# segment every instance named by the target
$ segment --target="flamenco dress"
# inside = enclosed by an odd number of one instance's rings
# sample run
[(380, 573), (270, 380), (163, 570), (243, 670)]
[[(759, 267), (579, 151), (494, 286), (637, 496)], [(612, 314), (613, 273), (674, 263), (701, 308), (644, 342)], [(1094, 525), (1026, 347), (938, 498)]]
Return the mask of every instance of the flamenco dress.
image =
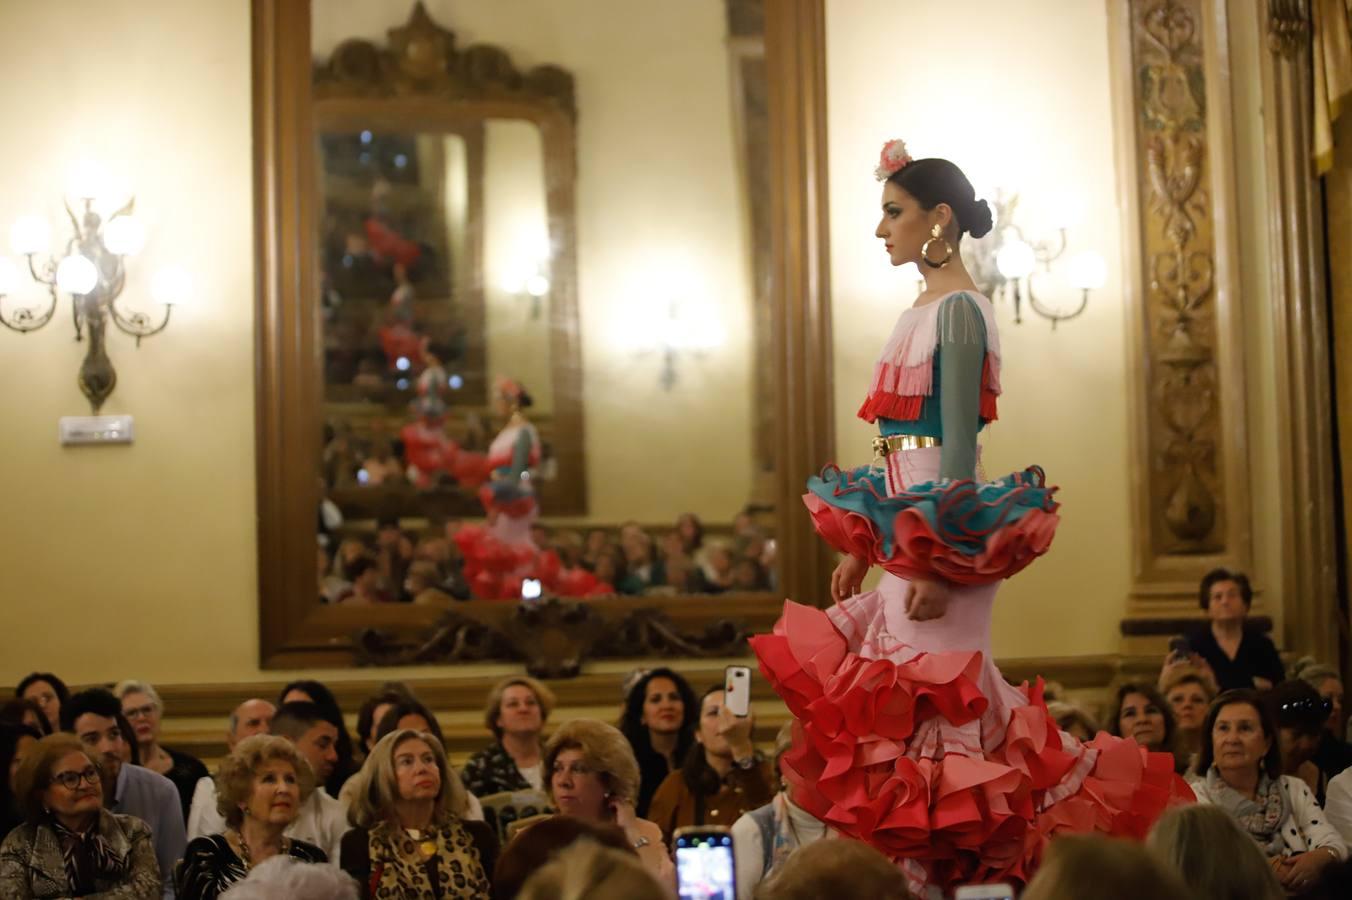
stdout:
[[(1043, 701), (1043, 684), (1011, 686), (993, 663), (990, 642), (991, 612), (999, 582), (1017, 573), (1049, 548), (1058, 522), (1058, 505), (1036, 466), (992, 481), (977, 481), (978, 432), (996, 418), (1001, 354), (991, 303), (978, 293), (960, 292), (903, 312), (874, 369), (873, 381), (858, 415), (881, 429), (875, 464), (850, 470), (830, 466), (809, 481), (804, 499), (819, 535), (835, 548), (885, 570), (877, 589), (851, 597), (825, 610), (788, 602), (772, 633), (751, 639), (761, 670), (796, 718), (793, 746), (782, 762), (795, 802), (835, 830), (874, 846), (900, 865), (914, 891), (977, 882), (1027, 883), (1049, 839), (1061, 832), (1093, 832), (1141, 838), (1165, 808), (1194, 799), (1168, 756), (1101, 732), (1086, 744), (1058, 730)], [(915, 622), (904, 611), (915, 578), (946, 581), (952, 590), (944, 616)]]

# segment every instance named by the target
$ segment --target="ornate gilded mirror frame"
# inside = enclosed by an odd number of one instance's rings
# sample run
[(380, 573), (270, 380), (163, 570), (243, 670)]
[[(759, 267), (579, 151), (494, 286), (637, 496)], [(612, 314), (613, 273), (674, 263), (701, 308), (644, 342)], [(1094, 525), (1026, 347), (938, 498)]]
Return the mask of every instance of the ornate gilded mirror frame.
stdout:
[[(769, 94), (771, 213), (771, 366), (774, 389), (775, 502), (779, 516), (780, 589), (777, 593), (599, 599), (573, 609), (540, 608), (540, 622), (526, 622), (523, 604), (463, 603), (438, 632), (438, 610), (406, 604), (359, 607), (324, 606), (313, 600), (317, 478), (323, 392), (318, 294), (315, 117), (309, 2), (253, 0), (255, 191), (257, 256), (256, 421), (260, 640), (260, 664), (265, 668), (350, 665), (362, 657), (357, 636), (365, 631), (370, 652), (392, 636), (405, 638), (404, 649), (383, 659), (393, 662), (439, 639), (482, 644), (443, 659), (502, 658), (495, 640), (534, 628), (535, 638), (567, 645), (570, 627), (587, 631), (578, 640), (593, 648), (685, 655), (772, 624), (784, 595), (807, 601), (824, 595), (832, 561), (798, 502), (805, 476), (832, 457), (831, 362), (825, 137), (824, 13), (822, 0), (780, 0), (765, 4), (766, 65)], [(514, 72), (505, 54), (485, 48), (465, 60), (469, 81), (481, 85), (475, 101), (521, 113), (495, 73)], [(542, 129), (571, 127), (571, 94), (550, 71), (537, 69), (526, 78), (560, 99), (555, 114), (534, 114)], [(416, 65), (427, 46), (419, 45), (400, 78), (435, 82), (445, 75)], [(571, 197), (550, 195), (549, 217), (571, 210)], [(565, 360), (578, 349), (555, 329), (555, 347)], [(549, 154), (550, 166), (566, 167), (569, 185), (574, 158)], [(350, 61), (358, 69), (379, 63), (358, 51)], [(555, 384), (556, 396), (577, 396), (579, 386)], [(575, 272), (575, 247), (562, 248), (570, 274)], [(565, 302), (577, 303), (574, 273)], [(576, 407), (578, 446), (582, 427), (580, 401)], [(520, 647), (506, 655), (526, 658)], [(403, 104), (431, 102), (410, 97)]]

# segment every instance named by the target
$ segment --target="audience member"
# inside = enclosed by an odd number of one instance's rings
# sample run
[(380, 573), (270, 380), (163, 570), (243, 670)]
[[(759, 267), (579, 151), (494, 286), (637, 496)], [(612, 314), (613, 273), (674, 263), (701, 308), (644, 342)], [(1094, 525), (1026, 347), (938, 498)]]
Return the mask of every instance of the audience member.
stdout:
[(1138, 900), (1145, 897), (1154, 900), (1192, 900), (1192, 895), (1179, 876), (1139, 843), (1090, 835), (1068, 835), (1052, 841), (1039, 869), (1021, 896), (1021, 900)]
[(26, 755), (42, 736), (38, 730), (25, 724), (0, 723), (0, 771), (5, 773), (4, 780), (0, 782), (0, 841), (24, 820), (19, 807), (16, 784), (18, 771)]
[(645, 865), (656, 875), (663, 877), (671, 871), (671, 864), (661, 831), (654, 823), (637, 816), (634, 806), (639, 784), (639, 770), (630, 746), (618, 729), (596, 720), (574, 719), (564, 724), (554, 732), (545, 748), (544, 765), (549, 777), (548, 794), (558, 813), (596, 823), (615, 824), (621, 828)]
[(375, 557), (379, 571), (382, 586), (391, 600), (399, 599), (409, 567), (413, 559), (413, 544), (401, 529), (398, 518), (394, 517), (382, 517), (378, 522), (377, 528)]
[(1321, 806), (1324, 802), (1329, 774), (1321, 771), (1313, 760), (1323, 735), (1331, 704), (1306, 682), (1298, 679), (1283, 682), (1263, 696), (1277, 729), (1283, 774), (1299, 778), (1308, 786)]
[(1143, 683), (1129, 682), (1117, 688), (1107, 722), (1107, 731), (1114, 736), (1131, 738), (1151, 751), (1168, 753), (1175, 758), (1175, 770), (1181, 774), (1187, 769), (1188, 759), (1174, 754), (1175, 725), (1172, 713), (1167, 703), (1154, 688)]
[(409, 565), (403, 586), (404, 592), (408, 599), (415, 604), (448, 609), (456, 602), (454, 597), (442, 589), (443, 575), (434, 562), (423, 560), (416, 560)]
[(835, 832), (792, 801), (791, 786), (782, 778), (781, 758), (792, 747), (792, 723), (783, 726), (778, 733), (773, 763), (775, 772), (780, 775), (778, 791), (770, 803), (746, 813), (736, 820), (731, 829), (735, 859), (737, 900), (751, 900), (758, 885), (781, 869), (789, 857), (799, 849), (824, 838), (837, 836)]
[(1246, 622), (1252, 603), (1252, 589), (1246, 575), (1218, 568), (1205, 575), (1199, 586), (1199, 604), (1210, 620), (1210, 626), (1195, 631), (1188, 639), (1189, 647), (1209, 668), (1221, 692), (1236, 689), (1270, 689), (1285, 678), (1284, 667), (1272, 641)]
[(147, 900), (161, 894), (162, 882), (150, 828), (137, 817), (110, 812), (104, 807), (100, 768), (75, 736), (55, 733), (39, 740), (26, 755), (16, 777), (16, 791), (25, 822), (10, 832), (0, 846), (0, 896), (7, 898), (125, 897)]
[(727, 591), (732, 585), (734, 557), (730, 548), (722, 543), (711, 543), (706, 546), (701, 567), (704, 581), (708, 589), (713, 592)]
[(467, 820), (468, 794), (448, 763), (441, 743), (429, 733), (403, 729), (388, 734), (379, 741), (356, 779), (351, 821), (356, 827), (342, 839), (341, 866), (357, 881), (367, 898), (404, 897), (491, 898), (491, 878), (498, 848), (496, 835), (486, 823)]
[(168, 778), (178, 791), (184, 820), (187, 821), (194, 791), (199, 780), (209, 775), (205, 765), (194, 756), (160, 746), (161, 721), (164, 703), (152, 685), (136, 681), (123, 681), (115, 687), (113, 693), (121, 702), (123, 715), (134, 730), (133, 736), (138, 746), (141, 765)]
[(412, 730), (431, 733), (444, 747), (444, 740), (440, 726), (434, 714), (423, 704), (410, 696), (403, 699), (386, 710), (376, 726), (376, 738), (377, 742), (396, 730)]
[(187, 840), (177, 788), (166, 777), (138, 765), (126, 763), (127, 753), (135, 754), (136, 748), (122, 714), (120, 703), (109, 691), (95, 688), (76, 693), (61, 708), (62, 728), (76, 736), (91, 758), (97, 762), (105, 803), (112, 812), (136, 817), (149, 826), (164, 887), (164, 896), (173, 897), (172, 873), (175, 864), (182, 856)]
[(1198, 777), (1190, 781), (1199, 802), (1222, 807), (1258, 843), (1285, 889), (1298, 893), (1314, 885), (1324, 867), (1347, 856), (1347, 847), (1316, 802), (1305, 782), (1281, 774), (1281, 759), (1274, 722), (1257, 693), (1250, 689), (1223, 692), (1212, 704), (1205, 723)]
[(730, 827), (743, 813), (768, 803), (774, 798), (776, 781), (767, 762), (755, 749), (751, 737), (754, 721), (753, 715), (735, 716), (724, 704), (725, 692), (721, 684), (705, 691), (699, 702), (700, 715), (696, 735), (697, 745), (691, 749), (682, 768), (669, 774), (654, 795), (648, 815), (662, 830), (664, 839), (670, 844), (676, 829), (703, 824)]
[(295, 745), (282, 737), (258, 734), (242, 741), (221, 764), (217, 779), (219, 800), (217, 810), (225, 825), (224, 831), (195, 839), (187, 846), (177, 880), (179, 900), (215, 900), (228, 886), (244, 880), (252, 867), (275, 856), (290, 856), (305, 862), (325, 862), (328, 858), (324, 850), (312, 843), (286, 836), (317, 784), (313, 771)]
[(696, 697), (684, 678), (669, 668), (661, 667), (646, 671), (628, 691), (619, 727), (631, 746), (639, 766), (641, 778), (635, 810), (640, 817), (647, 815), (653, 794), (668, 775), (683, 763), (693, 744), (699, 709)]
[(634, 850), (621, 829), (616, 825), (591, 822), (571, 816), (555, 815), (546, 817), (523, 828), (504, 848), (497, 862), (493, 876), (493, 892), (495, 900), (513, 900), (529, 877), (559, 852), (581, 839), (588, 839), (636, 856)]
[(671, 895), (633, 855), (584, 839), (563, 850), (528, 879), (518, 896), (523, 900), (583, 900), (590, 897), (599, 900), (667, 900)]
[(759, 900), (820, 900), (824, 898), (848, 896), (852, 900), (908, 900), (912, 897), (897, 866), (869, 845), (852, 840), (814, 842), (790, 856), (776, 875), (761, 884), (754, 895)]
[(1208, 708), (1215, 695), (1211, 680), (1204, 676), (1200, 670), (1189, 665), (1173, 667), (1160, 676), (1160, 692), (1166, 699), (1175, 721), (1174, 752), (1178, 761), (1186, 765), (1186, 771), (1195, 773), (1202, 740), (1202, 728)]
[(1328, 777), (1332, 778), (1352, 766), (1352, 747), (1347, 740), (1347, 718), (1344, 707), (1344, 686), (1340, 675), (1333, 667), (1317, 663), (1308, 656), (1299, 660), (1293, 665), (1292, 678), (1299, 678), (1309, 684), (1324, 698), (1330, 702), (1331, 710), (1325, 724), (1325, 732), (1316, 751), (1313, 761)]
[(1255, 843), (1230, 815), (1218, 807), (1207, 804), (1189, 804), (1166, 811), (1153, 827), (1147, 839), (1147, 846), (1169, 865), (1193, 892), (1197, 900), (1282, 900), (1287, 896), (1273, 870)]
[(351, 588), (350, 592), (340, 595), (337, 602), (352, 605), (372, 605), (390, 602), (395, 598), (384, 590), (378, 566), (373, 558), (363, 557), (354, 561), (346, 567), (349, 573)]
[(277, 703), (279, 707), (289, 702), (300, 700), (316, 704), (324, 714), (325, 719), (337, 729), (338, 735), (335, 745), (337, 762), (332, 772), (323, 782), (330, 795), (337, 797), (343, 784), (356, 769), (352, 741), (347, 729), (342, 712), (332, 692), (323, 684), (314, 680), (299, 680), (291, 683), (284, 687), (279, 696)]
[(556, 702), (552, 691), (536, 679), (523, 675), (509, 677), (495, 685), (488, 695), (484, 721), (494, 737), (494, 742), (469, 758), (462, 770), (464, 782), (471, 793), (481, 798), (504, 791), (545, 790), (541, 761), (543, 752), (542, 730)]
[[(227, 752), (232, 752), (241, 741), (256, 734), (269, 734), (276, 707), (270, 702), (256, 697), (243, 702), (231, 713), (225, 737)], [(222, 831), (225, 826), (217, 811), (217, 789), (214, 779), (209, 776), (199, 780), (195, 787), (187, 821), (187, 838), (193, 839)]]
[(1066, 701), (1051, 700), (1047, 702), (1048, 711), (1059, 729), (1084, 742), (1091, 740), (1100, 729), (1098, 725), (1090, 715), (1078, 706)]
[(33, 672), (20, 681), (15, 690), (15, 697), (34, 701), (48, 721), (48, 734), (61, 729), (61, 708), (69, 699), (70, 693), (64, 682), (53, 673)]
[(390, 682), (383, 686), (380, 691), (365, 700), (359, 711), (356, 724), (357, 738), (363, 759), (370, 753), (378, 739), (376, 732), (384, 713), (393, 706), (412, 697), (411, 692), (399, 682)]
[(255, 866), (244, 880), (233, 885), (221, 896), (221, 900), (359, 900), (359, 887), (350, 877), (335, 866), (307, 864), (289, 855), (277, 855)]
[(52, 733), (50, 724), (36, 702), (27, 699), (13, 698), (0, 705), (0, 724), (21, 724), (37, 730), (43, 736)]

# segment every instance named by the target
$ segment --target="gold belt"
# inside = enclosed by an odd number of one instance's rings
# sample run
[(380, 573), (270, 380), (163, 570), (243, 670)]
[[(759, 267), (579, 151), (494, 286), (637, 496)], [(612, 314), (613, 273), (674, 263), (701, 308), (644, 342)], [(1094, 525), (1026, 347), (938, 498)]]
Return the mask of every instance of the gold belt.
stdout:
[(880, 435), (873, 438), (872, 445), (875, 461), (880, 461), (893, 452), (943, 446), (941, 440), (933, 437), (913, 435), (900, 435), (884, 436)]

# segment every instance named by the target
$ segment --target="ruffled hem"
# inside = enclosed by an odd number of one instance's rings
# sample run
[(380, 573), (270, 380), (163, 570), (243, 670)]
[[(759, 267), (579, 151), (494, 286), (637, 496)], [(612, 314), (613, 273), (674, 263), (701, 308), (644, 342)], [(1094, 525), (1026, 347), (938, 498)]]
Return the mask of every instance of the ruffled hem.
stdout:
[[(947, 886), (968, 881), (1008, 880), (1026, 883), (1051, 836), (1064, 831), (1091, 831), (1141, 838), (1165, 807), (1194, 799), (1166, 754), (1150, 754), (1133, 742), (1102, 733), (1086, 746), (1057, 730), (1042, 699), (1041, 684), (1016, 689), (1026, 703), (1007, 709), (991, 709), (977, 685), (985, 662), (978, 651), (920, 653), (904, 662), (864, 658), (853, 652), (823, 611), (788, 602), (773, 633), (751, 639), (763, 673), (796, 717), (793, 748), (782, 758), (785, 775), (794, 786), (794, 802), (845, 835), (868, 842), (896, 861), (919, 860), (931, 883)], [(1006, 721), (994, 746), (984, 748), (981, 721), (993, 714)]]
[(616, 593), (613, 586), (599, 579), (592, 573), (580, 568), (565, 568), (555, 551), (542, 551), (530, 544), (509, 544), (480, 525), (465, 525), (456, 532), (454, 539), (463, 556), (463, 572), (473, 595), (478, 599), (521, 600), (523, 582), (527, 579), (539, 580), (544, 592), (555, 596), (574, 597), (606, 596)]
[(920, 483), (901, 493), (887, 497), (883, 473), (866, 466), (846, 472), (829, 465), (819, 478), (810, 479), (804, 499), (818, 533), (836, 550), (862, 559), (905, 579), (938, 577), (966, 585), (988, 584), (1015, 575), (1050, 547), (1059, 520), (1058, 505), (1052, 498), (1057, 488), (1045, 486), (1045, 474), (1035, 466), (992, 483), (980, 484), (970, 481)]

